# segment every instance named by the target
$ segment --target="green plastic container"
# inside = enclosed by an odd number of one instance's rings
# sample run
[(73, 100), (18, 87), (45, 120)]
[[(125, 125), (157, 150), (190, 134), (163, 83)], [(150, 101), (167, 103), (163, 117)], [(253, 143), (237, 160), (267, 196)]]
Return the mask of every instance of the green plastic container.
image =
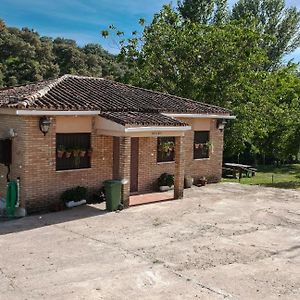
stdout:
[(104, 182), (105, 191), (106, 201), (106, 209), (109, 211), (115, 211), (119, 209), (121, 202), (121, 188), (122, 184), (120, 181), (116, 180), (108, 180)]
[(14, 216), (16, 201), (17, 203), (17, 197), (18, 189), (16, 181), (12, 181), (7, 184), (6, 197), (6, 213), (8, 217), (12, 217)]

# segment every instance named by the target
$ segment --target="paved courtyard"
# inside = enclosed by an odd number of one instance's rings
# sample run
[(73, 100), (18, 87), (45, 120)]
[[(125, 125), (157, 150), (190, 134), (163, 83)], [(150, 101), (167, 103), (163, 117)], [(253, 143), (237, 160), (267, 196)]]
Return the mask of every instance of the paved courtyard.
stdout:
[(101, 205), (81, 207), (62, 212), (33, 216), (22, 219), (0, 223), (0, 299), (131, 299), (285, 299), (300, 299), (300, 192), (227, 183), (186, 190), (184, 199), (133, 207), (118, 213), (106, 213)]

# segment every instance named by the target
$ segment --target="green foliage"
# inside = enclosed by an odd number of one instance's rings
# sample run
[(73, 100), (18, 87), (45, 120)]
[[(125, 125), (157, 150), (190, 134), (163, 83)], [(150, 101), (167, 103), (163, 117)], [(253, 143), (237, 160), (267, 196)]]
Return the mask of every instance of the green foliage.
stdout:
[(83, 47), (78, 47), (75, 41), (61, 38), (52, 39), (47, 37), (42, 37), (36, 32), (27, 28), (19, 29), (6, 26), (4, 22), (0, 20), (0, 87), (5, 86), (10, 86), (28, 83), (56, 77), (67, 73), (72, 74), (91, 76), (109, 77), (120, 80), (124, 75), (126, 71), (126, 65), (118, 63), (116, 57), (110, 54), (99, 45), (95, 44), (89, 44)]
[(69, 189), (62, 193), (60, 200), (65, 203), (72, 201), (76, 202), (80, 201), (84, 199), (86, 200), (87, 198), (87, 188), (78, 186), (75, 188)]
[(136, 36), (120, 42), (121, 48), (120, 58), (124, 59), (131, 68), (131, 72), (126, 74), (126, 80), (132, 84), (151, 89), (161, 91), (224, 107), (232, 110), (237, 117), (237, 121), (231, 121), (225, 130), (225, 155), (232, 156), (241, 153), (248, 147), (252, 154), (267, 155), (277, 159), (283, 159), (290, 155), (295, 155), (299, 152), (300, 142), (299, 136), (300, 104), (299, 78), (296, 66), (291, 64), (275, 69), (266, 68), (270, 63), (269, 53), (266, 48), (262, 46), (262, 41), (266, 44), (272, 44), (274, 37), (258, 29), (254, 22), (250, 23), (230, 20), (226, 22), (213, 22), (211, 16), (208, 22), (193, 21), (188, 18), (183, 18), (181, 14), (168, 5), (163, 7), (161, 11), (155, 15), (151, 24), (145, 27), (141, 37)]
[(169, 173), (165, 173), (161, 174), (161, 175), (158, 180), (158, 185), (161, 186), (167, 186), (172, 187), (174, 184), (174, 175), (168, 174)]
[(225, 22), (228, 16), (228, 7), (227, 0), (183, 0), (182, 2), (178, 1), (178, 9), (182, 17), (187, 20), (187, 19), (193, 22), (197, 22), (202, 24), (217, 23), (221, 23)]
[[(258, 171), (254, 177), (246, 178), (248, 177), (243, 177), (240, 182), (242, 184), (259, 185), (278, 188), (295, 189), (300, 189), (300, 164), (292, 164), (294, 165), (268, 166), (258, 166)], [(238, 182), (238, 179), (231, 179), (227, 178), (222, 180), (225, 182)]]
[(269, 59), (269, 63), (268, 68), (273, 68), (279, 65), (284, 55), (290, 53), (300, 46), (300, 33), (299, 29), (300, 25), (300, 13), (295, 7), (285, 8), (285, 0), (239, 0), (234, 6), (232, 12), (231, 19), (241, 21), (250, 26), (255, 25), (257, 31), (271, 36), (274, 38), (270, 41), (266, 41), (262, 40), (260, 44), (267, 52)]

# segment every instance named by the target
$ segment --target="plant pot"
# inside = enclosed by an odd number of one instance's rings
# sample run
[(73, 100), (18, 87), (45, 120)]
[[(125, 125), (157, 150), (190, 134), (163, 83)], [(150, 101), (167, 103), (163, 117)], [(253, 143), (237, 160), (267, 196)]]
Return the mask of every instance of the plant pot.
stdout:
[(90, 157), (92, 156), (93, 150), (88, 150), (87, 152), (87, 156)]
[(75, 157), (79, 157), (80, 153), (80, 151), (78, 150), (74, 150), (73, 153), (74, 158)]
[(75, 207), (78, 206), (85, 204), (86, 204), (86, 200), (83, 200), (79, 201), (72, 201), (66, 202), (66, 206), (69, 208)]
[(191, 188), (194, 182), (194, 179), (192, 177), (188, 176), (184, 178), (184, 187), (187, 188)]
[(171, 186), (159, 186), (159, 190), (162, 192), (168, 191), (174, 189), (174, 186), (169, 187)]
[(72, 152), (65, 152), (65, 156), (66, 158), (70, 158), (72, 154)]
[(201, 186), (205, 186), (207, 184), (207, 180), (205, 179), (200, 179), (199, 182), (200, 187)]
[(80, 151), (79, 156), (81, 157), (85, 157), (86, 153), (86, 151)]
[(58, 149), (57, 154), (57, 156), (58, 158), (62, 158), (65, 152), (66, 151), (59, 151)]

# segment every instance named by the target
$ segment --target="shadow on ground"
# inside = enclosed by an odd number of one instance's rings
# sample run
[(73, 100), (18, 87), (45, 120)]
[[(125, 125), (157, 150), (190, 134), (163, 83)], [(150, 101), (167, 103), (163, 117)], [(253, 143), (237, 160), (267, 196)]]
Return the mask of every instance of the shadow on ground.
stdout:
[(59, 212), (49, 213), (43, 214), (37, 215), (39, 214), (32, 215), (24, 218), (5, 220), (0, 221), (0, 235), (30, 230), (51, 225), (63, 223), (75, 220), (78, 220), (91, 217), (104, 215), (109, 212), (103, 209), (88, 205), (86, 205)]

